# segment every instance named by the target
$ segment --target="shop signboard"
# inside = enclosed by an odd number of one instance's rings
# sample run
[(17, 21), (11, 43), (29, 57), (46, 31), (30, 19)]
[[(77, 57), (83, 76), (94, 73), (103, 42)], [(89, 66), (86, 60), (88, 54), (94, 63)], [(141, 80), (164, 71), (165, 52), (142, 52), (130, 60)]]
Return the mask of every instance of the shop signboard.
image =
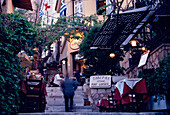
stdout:
[(95, 76), (90, 76), (90, 88), (110, 88), (111, 86), (111, 75), (93, 75)]
[(147, 62), (148, 57), (149, 55), (149, 51), (145, 53), (141, 56), (138, 66), (138, 68), (144, 66)]

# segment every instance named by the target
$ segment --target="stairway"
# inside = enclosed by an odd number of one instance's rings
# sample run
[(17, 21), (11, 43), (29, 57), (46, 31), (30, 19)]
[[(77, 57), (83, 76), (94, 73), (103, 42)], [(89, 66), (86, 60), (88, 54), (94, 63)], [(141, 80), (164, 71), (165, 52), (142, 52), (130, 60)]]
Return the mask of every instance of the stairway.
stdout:
[[(65, 107), (63, 94), (60, 88), (61, 87), (46, 87), (47, 93), (48, 96), (46, 97), (47, 103), (45, 112), (47, 113), (52, 112), (65, 112)], [(84, 101), (83, 97), (82, 86), (78, 86), (77, 91), (76, 89), (74, 98), (73, 111), (76, 112), (92, 112), (92, 107), (90, 106), (84, 106)]]

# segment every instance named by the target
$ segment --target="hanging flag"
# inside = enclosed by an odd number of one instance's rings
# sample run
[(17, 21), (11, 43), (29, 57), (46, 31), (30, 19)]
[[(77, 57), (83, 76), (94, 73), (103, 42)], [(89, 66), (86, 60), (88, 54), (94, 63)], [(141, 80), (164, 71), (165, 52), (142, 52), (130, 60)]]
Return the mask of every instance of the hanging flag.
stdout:
[(42, 22), (43, 18), (43, 16), (45, 13), (44, 7), (45, 8), (43, 4), (44, 4), (45, 0), (43, 0), (42, 3), (39, 13), (39, 18)]
[(47, 18), (48, 13), (46, 12), (50, 11), (51, 5), (49, 1), (50, 0), (43, 0), (41, 6), (41, 8), (39, 12), (39, 18), (43, 23), (43, 21), (47, 22), (48, 16)]
[(64, 16), (64, 11), (67, 9), (65, 4), (64, 1), (64, 0), (61, 1), (61, 2), (60, 15), (60, 16)]
[(46, 12), (49, 7), (50, 9), (50, 5), (48, 5), (48, 3), (43, 4), (45, 3), (42, 4), (46, 7), (45, 8)]
[(41, 8), (39, 16), (40, 20), (42, 20), (42, 17), (44, 14), (43, 10)]

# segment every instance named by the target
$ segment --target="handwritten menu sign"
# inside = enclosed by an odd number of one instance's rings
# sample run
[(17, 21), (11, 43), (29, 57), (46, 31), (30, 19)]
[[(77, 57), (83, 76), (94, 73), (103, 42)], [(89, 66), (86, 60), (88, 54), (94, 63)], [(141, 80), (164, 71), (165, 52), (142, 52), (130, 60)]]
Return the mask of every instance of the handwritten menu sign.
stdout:
[(111, 86), (111, 75), (93, 75), (95, 76), (90, 76), (90, 88), (110, 88)]

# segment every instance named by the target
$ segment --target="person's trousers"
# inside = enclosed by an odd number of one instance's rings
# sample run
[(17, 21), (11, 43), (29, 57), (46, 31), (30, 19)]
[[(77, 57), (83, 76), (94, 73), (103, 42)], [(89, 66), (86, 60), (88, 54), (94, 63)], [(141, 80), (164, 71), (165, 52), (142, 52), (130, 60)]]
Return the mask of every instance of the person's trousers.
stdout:
[(69, 112), (69, 104), (68, 106), (70, 100), (70, 109), (73, 109), (73, 99), (74, 95), (71, 96), (64, 96), (65, 100), (65, 111), (68, 112)]

